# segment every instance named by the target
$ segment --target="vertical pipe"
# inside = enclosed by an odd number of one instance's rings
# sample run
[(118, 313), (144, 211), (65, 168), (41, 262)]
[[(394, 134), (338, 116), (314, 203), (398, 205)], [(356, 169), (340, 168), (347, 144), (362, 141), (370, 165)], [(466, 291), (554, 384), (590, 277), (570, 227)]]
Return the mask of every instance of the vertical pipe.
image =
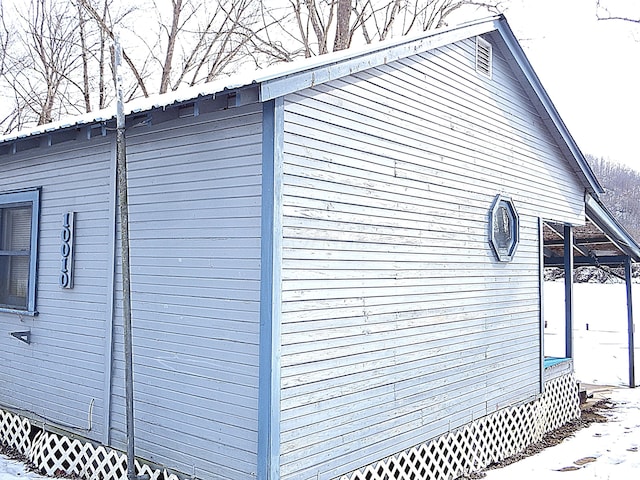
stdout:
[(631, 259), (628, 255), (625, 260), (625, 278), (627, 301), (628, 328), (629, 368), (629, 388), (635, 388), (635, 376), (634, 333), (633, 311), (632, 306), (632, 276)]
[(565, 288), (565, 358), (573, 358), (573, 263), (573, 228), (569, 225), (564, 225), (564, 266)]
[(544, 393), (544, 342), (544, 262), (544, 222), (542, 218), (538, 218), (538, 231), (539, 253), (539, 317), (540, 359), (540, 370), (539, 383), (540, 381), (539, 393)]
[(123, 305), (124, 349), (125, 371), (126, 422), (127, 444), (127, 480), (136, 480), (135, 462), (133, 380), (132, 330), (131, 313), (129, 224), (128, 213), (127, 178), (125, 131), (125, 120), (121, 68), (122, 53), (119, 38), (116, 37), (115, 45), (116, 55), (117, 113), (116, 151), (117, 163), (117, 179), (120, 219)]
[(117, 142), (112, 154), (110, 166), (109, 219), (111, 223), (109, 235), (107, 263), (109, 267), (107, 279), (107, 306), (105, 320), (105, 340), (104, 357), (105, 371), (103, 404), (104, 422), (103, 445), (110, 446), (111, 441), (111, 421), (113, 361), (114, 328), (115, 316), (115, 296), (117, 243), (116, 239), (117, 231), (116, 217), (117, 213)]

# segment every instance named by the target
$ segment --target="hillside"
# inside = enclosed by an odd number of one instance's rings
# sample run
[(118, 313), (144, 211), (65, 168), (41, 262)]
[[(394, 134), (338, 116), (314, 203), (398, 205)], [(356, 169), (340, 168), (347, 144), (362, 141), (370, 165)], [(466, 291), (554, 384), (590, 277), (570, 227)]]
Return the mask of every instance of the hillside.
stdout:
[[(597, 158), (586, 154), (587, 161), (606, 192), (599, 197), (616, 218), (633, 237), (640, 244), (640, 172), (615, 162), (601, 158)], [(624, 277), (624, 268), (613, 268), (577, 267), (574, 273), (574, 281), (578, 283), (620, 283)], [(545, 272), (545, 280), (556, 280), (564, 277), (564, 271), (560, 268), (547, 268)], [(634, 264), (633, 269), (634, 282), (640, 277), (640, 266)]]
[(601, 196), (602, 201), (615, 217), (636, 240), (640, 243), (640, 172), (623, 165), (608, 160), (587, 155), (586, 158), (598, 179), (605, 190), (605, 194)]

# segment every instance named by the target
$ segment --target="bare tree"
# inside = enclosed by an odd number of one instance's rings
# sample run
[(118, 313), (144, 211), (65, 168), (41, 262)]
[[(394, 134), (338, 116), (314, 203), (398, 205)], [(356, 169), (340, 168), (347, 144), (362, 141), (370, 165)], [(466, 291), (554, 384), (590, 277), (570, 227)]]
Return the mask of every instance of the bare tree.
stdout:
[(635, 12), (637, 13), (631, 15), (627, 14), (612, 13), (612, 9), (616, 6), (615, 2), (604, 0), (597, 0), (596, 5), (596, 13), (598, 20), (616, 20), (640, 24), (640, 12)]
[[(109, 64), (113, 66), (115, 62), (114, 54), (107, 44), (110, 38), (105, 30), (99, 27), (98, 32), (99, 44), (97, 57), (98, 69), (98, 100), (99, 108), (102, 109), (106, 107), (107, 103), (107, 85), (111, 84), (115, 85), (115, 82), (106, 82), (105, 73), (107, 66), (107, 57), (106, 59), (107, 50), (111, 55)], [(102, 6), (102, 13), (99, 25), (108, 23), (109, 7), (109, 0), (104, 0)], [(115, 69), (111, 72), (115, 77)]]
[(83, 77), (82, 82), (82, 93), (86, 112), (91, 112), (90, 82), (90, 75), (89, 56), (90, 54), (87, 42), (86, 21), (82, 7), (77, 3), (78, 17), (78, 29), (80, 44)]
[[(253, 37), (259, 30), (259, 5), (253, 0), (236, 0), (200, 1), (195, 5), (192, 0), (190, 6), (190, 13), (176, 31), (176, 38), (182, 47), (179, 63), (168, 65), (165, 61), (165, 68), (169, 67), (167, 71), (173, 73), (172, 89), (177, 89), (183, 82), (192, 85), (204, 81), (208, 82), (226, 73), (231, 73), (244, 57), (248, 56)], [(172, 36), (168, 35), (168, 41), (172, 41)]]
[(6, 55), (9, 49), (9, 42), (10, 38), (9, 29), (6, 23), (5, 18), (3, 4), (0, 0), (0, 76), (3, 75), (5, 68), (5, 63)]
[(175, 90), (181, 86), (207, 82), (236, 71), (248, 62), (259, 68), (273, 63), (318, 55), (413, 32), (442, 27), (457, 10), (497, 11), (499, 0), (174, 0), (169, 1), (145, 0), (129, 4), (121, 0), (31, 0), (25, 3), (12, 2), (12, 12), (4, 12), (0, 1), (0, 92), (13, 108), (0, 111), (0, 130), (9, 131), (33, 123), (48, 122), (68, 113), (87, 112), (95, 108), (105, 108), (113, 99), (113, 56), (112, 43), (117, 29), (125, 46), (123, 58), (127, 66), (125, 91), (128, 99)]
[(292, 15), (278, 27), (288, 30), (296, 28), (299, 34), (295, 41), (302, 44), (302, 50), (307, 57), (349, 48), (357, 38), (362, 42), (367, 43), (386, 39), (394, 35), (406, 35), (412, 32), (428, 30), (445, 26), (449, 17), (461, 9), (477, 9), (497, 13), (500, 9), (501, 2), (497, 0), (480, 1), (474, 0), (288, 0)]
[(351, 38), (350, 25), (350, 20), (353, 7), (352, 6), (352, 0), (336, 0), (337, 4), (336, 9), (337, 18), (336, 27), (336, 32), (334, 40), (333, 50), (336, 51), (343, 50), (349, 47)]
[[(252, 45), (252, 38), (259, 29), (259, 4), (252, 0), (171, 0), (171, 7), (168, 11), (163, 4), (153, 2), (145, 6), (144, 11), (149, 28), (142, 33), (131, 30), (123, 32), (136, 37), (137, 53), (135, 57), (127, 50), (123, 51), (123, 57), (135, 79), (139, 89), (145, 97), (154, 92), (147, 80), (159, 78), (158, 88), (155, 92), (164, 93), (170, 89), (175, 89), (184, 84), (192, 85), (202, 81), (210, 81), (222, 74), (228, 73)], [(105, 14), (101, 16), (89, 0), (78, 0), (108, 38), (114, 39), (114, 27), (108, 23)], [(148, 22), (148, 18), (156, 18), (156, 22)], [(130, 90), (129, 96), (135, 95), (135, 90)]]
[(56, 0), (34, 0), (26, 11), (19, 13), (18, 17), (23, 28), (14, 37), (14, 45), (11, 54), (7, 55), (3, 78), (12, 88), (16, 102), (13, 117), (18, 128), (25, 122), (34, 120), (38, 124), (50, 122), (61, 113), (67, 113), (67, 106), (63, 99), (73, 94), (75, 87), (73, 77), (79, 65), (76, 49), (78, 35), (77, 24), (62, 3)]
[[(113, 25), (108, 22), (109, 14), (109, 7), (106, 0), (104, 4), (105, 12), (101, 16), (96, 10), (94, 6), (89, 0), (79, 0), (79, 3), (84, 9), (98, 25), (106, 37), (111, 41), (115, 41), (115, 35)], [(123, 58), (133, 74), (140, 89), (145, 97), (150, 96), (143, 77), (133, 61), (123, 49)]]
[(178, 35), (180, 28), (180, 18), (183, 13), (183, 4), (182, 0), (172, 0), (172, 18), (170, 30), (167, 33), (167, 42), (165, 60), (163, 66), (160, 84), (160, 93), (164, 93), (167, 91), (169, 84), (173, 58)]

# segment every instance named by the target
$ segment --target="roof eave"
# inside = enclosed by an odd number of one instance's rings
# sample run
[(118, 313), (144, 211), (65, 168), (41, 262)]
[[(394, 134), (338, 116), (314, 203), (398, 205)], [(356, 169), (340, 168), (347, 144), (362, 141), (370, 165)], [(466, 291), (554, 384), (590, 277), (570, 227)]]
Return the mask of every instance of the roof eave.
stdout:
[(613, 216), (609, 210), (596, 198), (587, 194), (586, 203), (586, 211), (587, 217), (599, 227), (612, 241), (617, 247), (627, 255), (631, 257), (633, 261), (640, 262), (640, 247), (633, 238), (617, 220)]
[(343, 52), (337, 55), (332, 53), (332, 59), (329, 63), (324, 62), (319, 65), (311, 63), (304, 69), (282, 74), (273, 78), (263, 78), (258, 80), (261, 85), (261, 100), (266, 101), (352, 74), (356, 73), (437, 48), (468, 38), (494, 31), (498, 28), (499, 22), (503, 17), (499, 15), (467, 23), (444, 29), (437, 29), (426, 34), (422, 32), (419, 36), (407, 37), (401, 37), (392, 41), (387, 41), (372, 45), (355, 56), (350, 56)]

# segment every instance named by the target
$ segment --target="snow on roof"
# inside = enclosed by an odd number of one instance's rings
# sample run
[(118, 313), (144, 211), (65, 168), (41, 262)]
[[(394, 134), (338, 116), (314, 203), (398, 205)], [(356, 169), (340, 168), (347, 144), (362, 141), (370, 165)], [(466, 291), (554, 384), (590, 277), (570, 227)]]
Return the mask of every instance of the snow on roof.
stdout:
[[(150, 110), (156, 108), (161, 108), (195, 99), (204, 96), (212, 96), (224, 90), (237, 88), (237, 84), (230, 78), (180, 89), (167, 93), (136, 99), (126, 103), (124, 107), (125, 115), (129, 115)], [(116, 118), (116, 104), (104, 109), (79, 115), (66, 117), (57, 121), (18, 131), (0, 137), (0, 144), (23, 138), (44, 134), (63, 129), (111, 120)]]
[[(129, 115), (147, 111), (157, 108), (165, 108), (176, 104), (188, 102), (204, 96), (215, 96), (221, 92), (235, 90), (255, 84), (261, 84), (273, 81), (285, 81), (290, 77), (362, 57), (378, 52), (387, 52), (395, 47), (412, 44), (413, 42), (439, 36), (447, 32), (454, 32), (471, 26), (484, 25), (493, 26), (486, 29), (495, 30), (494, 22), (504, 17), (494, 16), (428, 32), (422, 32), (418, 35), (401, 37), (367, 45), (356, 49), (349, 49), (287, 63), (280, 63), (261, 70), (242, 72), (226, 78), (189, 87), (182, 87), (174, 91), (142, 98), (138, 98), (126, 103), (124, 107), (125, 115)], [(104, 109), (79, 115), (66, 117), (61, 120), (0, 136), (0, 144), (20, 139), (49, 133), (54, 131), (116, 119), (116, 104)], [(385, 56), (385, 62), (389, 60)]]
[[(221, 92), (236, 90), (252, 85), (259, 85), (259, 101), (266, 101), (274, 98), (415, 54), (420, 53), (467, 38), (495, 31), (499, 33), (511, 54), (515, 69), (519, 69), (530, 96), (547, 114), (549, 127), (557, 136), (567, 156), (572, 162), (575, 171), (582, 178), (587, 190), (598, 196), (603, 190), (539, 80), (521, 47), (503, 15), (498, 15), (450, 27), (393, 39), (368, 45), (358, 49), (350, 49), (288, 63), (278, 64), (263, 70), (241, 73), (231, 77), (178, 90), (160, 95), (137, 99), (125, 104), (125, 115), (129, 115), (186, 102), (205, 96), (215, 96)], [(55, 131), (115, 119), (116, 105), (107, 109), (61, 120), (56, 122), (20, 131), (0, 137), (0, 144)]]

